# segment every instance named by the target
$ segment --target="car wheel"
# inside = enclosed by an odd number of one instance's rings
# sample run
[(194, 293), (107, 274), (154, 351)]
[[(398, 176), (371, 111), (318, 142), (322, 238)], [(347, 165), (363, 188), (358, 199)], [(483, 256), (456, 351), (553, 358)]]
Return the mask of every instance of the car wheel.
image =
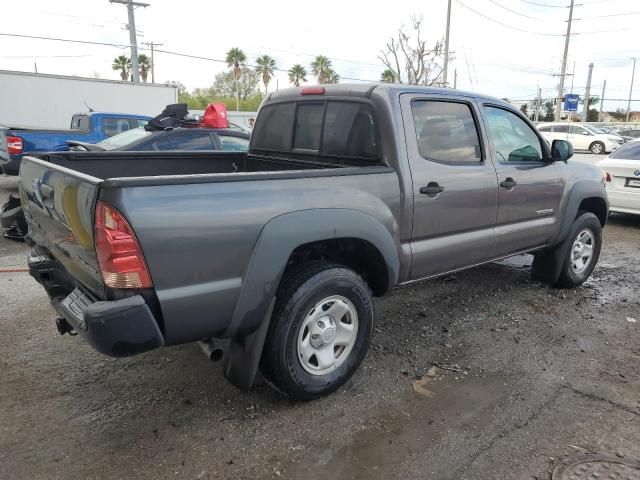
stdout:
[(588, 279), (595, 267), (599, 257), (602, 241), (601, 225), (599, 220), (593, 213), (587, 212), (581, 212), (575, 220), (570, 235), (572, 240), (564, 260), (558, 283), (560, 287), (571, 288), (579, 286)]
[(310, 400), (335, 391), (350, 378), (366, 355), (370, 341), (373, 325), (373, 303), (369, 287), (357, 273), (341, 265), (324, 262), (313, 262), (296, 269), (286, 276), (279, 290), (261, 361), (261, 369), (267, 380), (287, 397), (303, 400)]
[(589, 150), (594, 154), (601, 154), (605, 153), (605, 146), (602, 142), (596, 141), (598, 142), (594, 142), (590, 145)]

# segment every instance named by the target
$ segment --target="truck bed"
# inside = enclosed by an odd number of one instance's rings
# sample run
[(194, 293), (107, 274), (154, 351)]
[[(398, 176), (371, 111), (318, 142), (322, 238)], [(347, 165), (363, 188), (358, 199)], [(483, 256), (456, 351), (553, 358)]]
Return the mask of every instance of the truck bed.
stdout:
[(59, 152), (37, 156), (42, 159), (53, 164), (100, 179), (129, 178), (196, 175), (295, 171), (313, 169), (344, 168), (343, 164), (279, 158), (250, 155), (244, 152), (228, 152), (224, 151), (206, 152), (170, 151), (172, 152)]

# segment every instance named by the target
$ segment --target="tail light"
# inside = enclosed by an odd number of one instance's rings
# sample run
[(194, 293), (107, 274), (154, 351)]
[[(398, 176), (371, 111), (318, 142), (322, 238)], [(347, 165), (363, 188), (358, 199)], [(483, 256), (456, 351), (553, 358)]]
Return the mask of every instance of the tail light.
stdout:
[(7, 150), (9, 154), (22, 154), (24, 146), (23, 139), (18, 136), (6, 136), (7, 144)]
[(607, 172), (605, 172), (606, 176), (605, 174), (605, 181), (607, 182), (611, 182), (612, 180), (611, 175)]
[(143, 288), (152, 288), (151, 278), (139, 244), (132, 229), (122, 214), (106, 203), (99, 201), (96, 206), (95, 225), (95, 245), (99, 268), (105, 285), (111, 288), (120, 289)]

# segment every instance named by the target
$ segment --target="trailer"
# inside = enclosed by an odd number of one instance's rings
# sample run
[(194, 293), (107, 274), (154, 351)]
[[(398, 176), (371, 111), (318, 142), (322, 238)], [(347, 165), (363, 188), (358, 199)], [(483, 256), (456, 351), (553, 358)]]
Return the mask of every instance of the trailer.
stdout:
[(142, 83), (34, 73), (0, 70), (0, 125), (7, 127), (56, 128), (70, 128), (70, 120), (74, 114), (85, 111), (124, 112), (154, 117), (168, 104), (177, 103), (177, 88), (173, 85)]

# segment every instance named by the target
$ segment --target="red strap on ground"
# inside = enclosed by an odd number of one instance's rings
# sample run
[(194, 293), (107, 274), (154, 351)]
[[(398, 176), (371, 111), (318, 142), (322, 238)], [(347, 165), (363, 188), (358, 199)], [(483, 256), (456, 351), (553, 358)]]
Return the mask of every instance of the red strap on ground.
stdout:
[(27, 272), (30, 270), (27, 268), (0, 268), (0, 273), (18, 273)]

